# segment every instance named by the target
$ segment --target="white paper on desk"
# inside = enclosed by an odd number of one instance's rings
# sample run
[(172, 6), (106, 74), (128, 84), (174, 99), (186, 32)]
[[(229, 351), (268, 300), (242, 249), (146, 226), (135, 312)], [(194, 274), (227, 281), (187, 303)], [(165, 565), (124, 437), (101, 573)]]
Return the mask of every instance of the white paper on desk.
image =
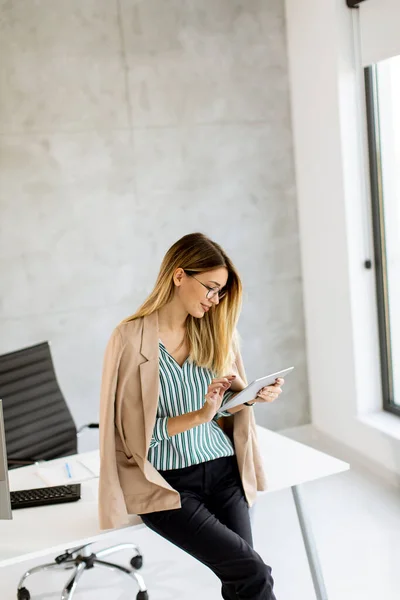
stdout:
[(99, 453), (95, 453), (90, 455), (79, 455), (78, 461), (86, 467), (91, 472), (92, 472), (94, 477), (99, 477), (100, 471), (100, 458)]
[[(72, 460), (67, 460), (46, 466), (38, 467), (37, 474), (43, 482), (49, 486), (65, 485), (77, 483), (95, 478), (96, 476), (92, 471), (76, 459)], [(66, 465), (67, 463), (71, 474), (71, 479), (68, 475)]]

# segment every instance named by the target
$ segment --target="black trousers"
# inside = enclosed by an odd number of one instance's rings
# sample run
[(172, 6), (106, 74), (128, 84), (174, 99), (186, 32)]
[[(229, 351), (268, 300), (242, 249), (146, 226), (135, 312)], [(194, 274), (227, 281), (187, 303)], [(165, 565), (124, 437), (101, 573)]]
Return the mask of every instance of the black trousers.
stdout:
[(160, 472), (173, 488), (180, 491), (182, 508), (143, 514), (140, 515), (145, 524), (151, 529), (207, 566), (215, 573), (222, 583), (221, 593), (224, 600), (276, 600), (273, 590), (273, 581), (270, 568), (253, 548), (253, 543), (248, 504), (245, 497), (235, 455), (216, 459), (188, 467)]

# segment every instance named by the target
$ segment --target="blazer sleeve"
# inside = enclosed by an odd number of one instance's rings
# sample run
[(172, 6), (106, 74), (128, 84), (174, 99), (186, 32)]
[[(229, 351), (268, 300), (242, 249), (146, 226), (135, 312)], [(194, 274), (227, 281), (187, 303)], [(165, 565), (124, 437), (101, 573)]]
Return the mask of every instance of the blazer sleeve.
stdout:
[[(252, 446), (254, 467), (257, 481), (257, 491), (263, 491), (267, 489), (267, 481), (259, 448), (258, 443), (256, 424), (254, 413), (254, 409), (248, 406), (248, 411), (250, 423), (249, 422), (250, 428), (252, 440), (251, 439)], [(237, 372), (246, 384), (247, 386), (248, 383), (242, 358), (238, 341), (238, 335), (237, 335), (234, 346), (235, 361), (235, 365)]]
[(99, 430), (100, 458), (99, 501), (99, 520), (101, 529), (110, 529), (120, 527), (128, 522), (128, 516), (125, 502), (117, 471), (115, 436), (115, 404), (119, 366), (123, 350), (123, 344), (121, 334), (117, 327), (112, 334), (106, 348), (103, 366), (101, 386)]

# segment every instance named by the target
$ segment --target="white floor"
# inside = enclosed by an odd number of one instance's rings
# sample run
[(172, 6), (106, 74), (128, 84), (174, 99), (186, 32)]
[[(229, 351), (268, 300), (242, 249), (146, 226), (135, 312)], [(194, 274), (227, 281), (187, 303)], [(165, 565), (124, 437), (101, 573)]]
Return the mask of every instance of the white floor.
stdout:
[[(400, 489), (391, 486), (354, 464), (350, 472), (304, 485), (304, 494), (323, 568), (329, 600), (398, 600), (400, 591)], [(254, 522), (255, 548), (273, 568), (277, 600), (314, 600), (315, 596), (290, 491), (285, 491), (265, 496), (257, 504)], [(133, 535), (128, 531), (117, 533), (107, 546), (123, 541), (132, 541), (140, 546), (144, 556), (144, 565), (141, 571), (148, 588), (150, 600), (217, 600), (221, 598), (219, 580), (205, 567), (149, 530), (143, 530)], [(133, 600), (138, 590), (129, 579), (112, 572), (93, 569), (84, 574), (74, 600)], [(32, 600), (59, 600), (61, 587), (68, 576), (68, 572), (54, 574), (48, 573), (32, 576), (29, 584)], [(37, 561), (0, 570), (0, 600), (14, 600), (16, 587), (22, 571), (34, 565)], [(123, 553), (114, 557), (127, 565), (127, 556)], [(301, 436), (291, 432), (292, 437), (304, 439), (304, 430)], [(49, 556), (41, 562), (49, 561), (54, 557)]]

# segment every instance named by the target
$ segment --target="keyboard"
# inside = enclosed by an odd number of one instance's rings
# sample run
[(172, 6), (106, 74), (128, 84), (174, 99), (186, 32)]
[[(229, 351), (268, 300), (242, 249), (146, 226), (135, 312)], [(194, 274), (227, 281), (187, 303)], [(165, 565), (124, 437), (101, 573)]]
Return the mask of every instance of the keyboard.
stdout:
[(81, 484), (72, 484), (70, 485), (64, 485), (17, 491), (10, 492), (11, 504), (12, 510), (40, 506), (78, 501), (81, 497)]

